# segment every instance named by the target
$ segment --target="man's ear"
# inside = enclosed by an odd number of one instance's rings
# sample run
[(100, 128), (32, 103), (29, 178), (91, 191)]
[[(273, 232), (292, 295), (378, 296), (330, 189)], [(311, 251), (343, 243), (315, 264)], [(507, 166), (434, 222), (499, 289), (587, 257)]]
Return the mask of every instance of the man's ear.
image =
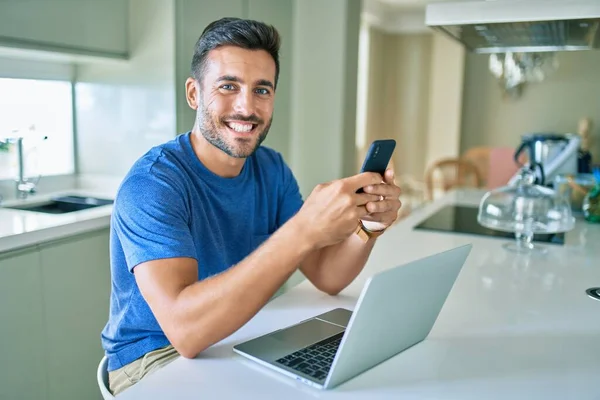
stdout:
[(197, 82), (193, 77), (188, 77), (185, 83), (186, 95), (186, 99), (189, 106), (191, 108), (196, 111), (199, 107), (199, 98), (200, 94), (197, 86)]

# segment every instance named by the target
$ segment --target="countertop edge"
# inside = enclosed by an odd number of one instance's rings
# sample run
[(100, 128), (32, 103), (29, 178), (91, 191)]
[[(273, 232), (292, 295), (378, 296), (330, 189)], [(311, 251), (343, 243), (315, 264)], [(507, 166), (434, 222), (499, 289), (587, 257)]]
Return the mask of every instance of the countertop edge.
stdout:
[(84, 233), (109, 227), (111, 215), (105, 215), (95, 216), (84, 220), (58, 225), (23, 233), (6, 236), (0, 238), (0, 254), (25, 248), (49, 242)]

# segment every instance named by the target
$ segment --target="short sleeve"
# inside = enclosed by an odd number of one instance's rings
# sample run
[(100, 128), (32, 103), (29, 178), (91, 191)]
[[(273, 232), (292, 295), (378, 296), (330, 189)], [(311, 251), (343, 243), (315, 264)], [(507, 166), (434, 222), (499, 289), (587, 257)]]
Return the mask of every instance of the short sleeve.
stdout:
[(197, 259), (195, 247), (188, 222), (189, 219), (183, 189), (173, 184), (167, 183), (167, 179), (157, 177), (151, 173), (138, 173), (127, 178), (122, 184), (115, 201), (112, 224), (117, 237), (121, 244), (129, 271), (132, 272), (134, 267), (144, 262), (159, 259), (179, 257), (188, 257)]
[(303, 204), (303, 200), (299, 188), (298, 184), (290, 168), (282, 161), (283, 165), (282, 172), (282, 185), (283, 189), (279, 199), (279, 207), (277, 217), (277, 227), (280, 227), (296, 214)]

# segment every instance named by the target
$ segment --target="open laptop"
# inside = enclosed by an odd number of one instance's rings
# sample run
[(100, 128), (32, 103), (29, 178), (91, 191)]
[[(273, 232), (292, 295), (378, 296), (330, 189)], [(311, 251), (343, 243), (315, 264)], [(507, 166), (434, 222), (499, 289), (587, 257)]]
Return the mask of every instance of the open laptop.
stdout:
[(369, 278), (364, 286), (354, 311), (338, 308), (291, 326), (234, 346), (234, 351), (265, 366), (317, 388), (326, 389), (332, 388), (348, 380), (425, 339), (429, 333), (473, 245), (465, 245), (380, 272)]

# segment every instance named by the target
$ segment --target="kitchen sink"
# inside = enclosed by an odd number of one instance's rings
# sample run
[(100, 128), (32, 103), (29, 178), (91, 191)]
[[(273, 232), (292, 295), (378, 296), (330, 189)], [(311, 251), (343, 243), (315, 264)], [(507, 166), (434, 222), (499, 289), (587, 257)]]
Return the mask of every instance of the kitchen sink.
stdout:
[(5, 206), (4, 208), (51, 214), (62, 214), (113, 204), (113, 200), (92, 197), (69, 195), (65, 196), (55, 197), (47, 201), (28, 204), (22, 204), (11, 206)]

